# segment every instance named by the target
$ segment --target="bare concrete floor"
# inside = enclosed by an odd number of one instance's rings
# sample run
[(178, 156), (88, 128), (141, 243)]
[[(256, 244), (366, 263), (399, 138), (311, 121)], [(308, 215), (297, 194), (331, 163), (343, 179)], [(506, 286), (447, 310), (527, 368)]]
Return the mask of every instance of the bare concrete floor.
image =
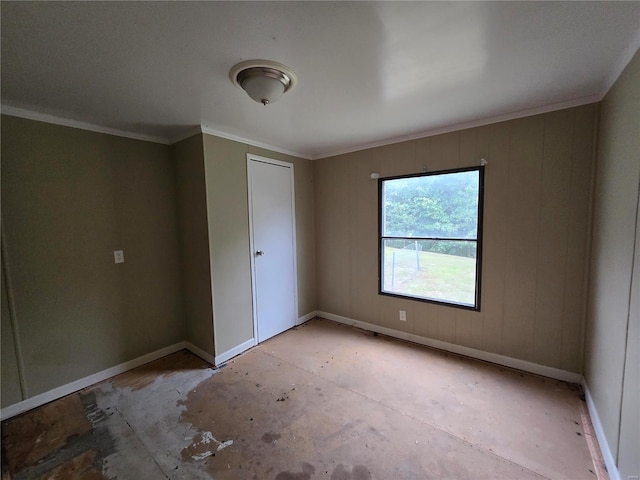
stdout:
[(2, 423), (3, 479), (274, 479), (278, 480), (455, 479), (597, 479), (587, 442), (578, 387), (394, 340), (317, 318), (264, 343), (216, 370), (184, 350)]

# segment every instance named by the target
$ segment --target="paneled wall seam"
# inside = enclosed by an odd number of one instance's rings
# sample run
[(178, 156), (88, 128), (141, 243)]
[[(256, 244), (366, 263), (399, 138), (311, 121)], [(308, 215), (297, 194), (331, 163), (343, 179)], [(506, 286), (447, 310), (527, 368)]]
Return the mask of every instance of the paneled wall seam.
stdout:
[(586, 377), (585, 367), (586, 363), (586, 334), (590, 303), (591, 266), (592, 248), (594, 235), (595, 221), (594, 223), (595, 209), (596, 173), (597, 169), (599, 144), (600, 142), (599, 134), (600, 128), (601, 102), (596, 104), (592, 134), (592, 157), (590, 177), (590, 186), (588, 212), (588, 217), (586, 247), (586, 253), (584, 261), (583, 290), (584, 293), (583, 298), (581, 314), (582, 325), (580, 342), (579, 344), (582, 350), (580, 357), (581, 363), (578, 370)]
[[(183, 252), (186, 247), (178, 229), (176, 229), (177, 243), (179, 249), (180, 271), (180, 300), (183, 319), (183, 326), (182, 336), (186, 339), (188, 339), (188, 315), (186, 305), (186, 281), (185, 277)], [(178, 161), (175, 157), (172, 143), (169, 147), (169, 155), (173, 172), (174, 186), (176, 194), (176, 200), (175, 217), (176, 225), (180, 225), (180, 207), (179, 186)]]
[(629, 281), (629, 290), (627, 308), (627, 313), (624, 348), (624, 359), (622, 371), (622, 393), (620, 396), (620, 402), (618, 418), (618, 448), (616, 452), (616, 464), (619, 465), (621, 435), (622, 431), (622, 425), (623, 403), (624, 395), (625, 375), (627, 364), (627, 353), (629, 341), (629, 329), (631, 317), (631, 313), (633, 290), (633, 281), (635, 266), (634, 258), (638, 247), (638, 228), (637, 230), (640, 201), (640, 175), (637, 183), (638, 185), (636, 207), (633, 248), (631, 254), (631, 275)]
[[(508, 130), (506, 150), (507, 166), (507, 172), (506, 177), (508, 186), (511, 182), (511, 144), (513, 132), (511, 125), (508, 125)], [(503, 300), (501, 303), (502, 318), (501, 325), (501, 335), (500, 346), (497, 353), (504, 354), (504, 343), (505, 319), (505, 304)], [(505, 298), (507, 289), (507, 282), (503, 280), (502, 289), (502, 298)], [(504, 247), (506, 253), (509, 249), (510, 239), (507, 234)], [(508, 202), (509, 204), (506, 209), (505, 213), (506, 217), (506, 221), (508, 221), (511, 202)], [(505, 274), (506, 276), (507, 258), (505, 254), (504, 259)], [(509, 199), (509, 194), (507, 190), (507, 202)]]
[[(317, 262), (324, 265), (318, 275), (319, 307), (352, 312), (350, 318), (411, 332), (420, 336), (482, 348), (486, 351), (520, 358), (559, 368), (563, 366), (571, 371), (579, 371), (582, 349), (579, 344), (582, 333), (583, 273), (591, 179), (592, 128), (595, 110), (594, 106), (493, 125), (479, 130), (468, 130), (404, 144), (391, 145), (318, 162), (315, 167), (318, 185), (316, 210), (322, 216), (316, 221), (328, 243), (318, 242)], [(378, 297), (372, 264), (378, 247), (366, 238), (375, 235), (376, 226), (371, 213), (377, 198), (363, 177), (374, 171), (386, 176), (411, 172), (428, 158), (431, 170), (476, 163), (478, 154), (488, 160), (485, 199), (486, 215), (483, 276), (483, 313), (476, 317), (442, 308)], [(408, 311), (408, 323), (397, 323), (398, 309)]]
[[(533, 297), (533, 340), (531, 352), (532, 358), (537, 358), (537, 349), (536, 334), (539, 329), (538, 304), (538, 300), (540, 292), (539, 285), (541, 278), (542, 272), (540, 268), (536, 268), (535, 291)], [(542, 137), (539, 162), (540, 166), (539, 191), (539, 204), (542, 205), (544, 190), (542, 186), (545, 173), (545, 147), (547, 143), (547, 139), (549, 122), (549, 115), (543, 116)], [(541, 256), (541, 242), (537, 241), (536, 264), (539, 267)], [(537, 239), (541, 239), (542, 227), (542, 220), (541, 215), (538, 215)]]
[(12, 328), (12, 333), (15, 350), (20, 388), (23, 401), (29, 398), (25, 369), (18, 325), (18, 321), (11, 277), (8, 253), (8, 249), (6, 241), (4, 225), (0, 222), (0, 240), (3, 266), (4, 280), (10, 317), (10, 321)]
[[(571, 212), (572, 195), (574, 182), (574, 163), (576, 160), (576, 131), (577, 115), (574, 110), (573, 115), (571, 142), (570, 179), (570, 192), (568, 200), (568, 212), (567, 219), (570, 220)], [(568, 233), (564, 247), (564, 255), (565, 259), (564, 264), (565, 283), (563, 283), (562, 310), (562, 319), (566, 319), (566, 277), (569, 270), (569, 252), (570, 236)], [(565, 349), (565, 322), (562, 321), (560, 329), (560, 341), (561, 349)], [(561, 352), (560, 360), (560, 364), (563, 365), (563, 356)], [(581, 367), (578, 365), (579, 373)]]
[[(577, 114), (574, 110), (573, 117), (573, 127), (571, 139), (571, 157), (570, 170), (571, 174), (570, 187), (572, 193), (569, 194), (569, 218), (571, 215), (571, 203), (575, 178), (574, 171), (574, 162), (576, 162), (576, 153), (577, 143), (576, 124), (578, 123)], [(567, 240), (565, 244), (565, 260), (564, 264), (565, 280), (569, 267), (569, 251), (570, 235), (567, 235)], [(565, 330), (565, 322), (562, 322), (560, 333), (560, 344), (562, 349), (566, 348), (565, 337), (567, 333)], [(567, 299), (566, 294), (567, 289), (565, 283), (564, 288), (565, 294), (562, 298), (562, 319), (566, 318)], [(578, 359), (577, 365), (578, 373), (582, 374), (582, 367), (580, 359), (582, 357), (581, 352), (578, 352)], [(583, 298), (587, 298), (587, 285), (585, 284), (582, 291)], [(591, 164), (593, 169), (593, 154), (592, 152)], [(584, 324), (584, 318), (581, 318), (581, 324)], [(579, 329), (584, 332), (584, 326)], [(587, 218), (589, 215), (589, 211), (587, 208)], [(579, 346), (583, 341), (581, 338)], [(560, 361), (562, 364), (562, 355)]]

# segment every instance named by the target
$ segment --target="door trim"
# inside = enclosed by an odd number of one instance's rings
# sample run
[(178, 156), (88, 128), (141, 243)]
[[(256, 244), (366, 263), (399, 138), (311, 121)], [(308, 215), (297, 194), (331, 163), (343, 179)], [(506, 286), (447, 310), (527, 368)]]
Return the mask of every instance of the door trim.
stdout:
[(251, 165), (252, 161), (288, 168), (290, 172), (291, 191), (292, 219), (293, 230), (292, 234), (293, 250), (294, 284), (294, 298), (295, 326), (299, 325), (298, 314), (298, 279), (297, 256), (297, 249), (296, 228), (297, 224), (295, 216), (295, 195), (294, 164), (247, 153), (247, 183), (248, 205), (250, 257), (251, 273), (252, 304), (253, 320), (253, 333), (256, 344), (259, 344), (257, 307), (256, 288), (255, 255), (254, 254), (255, 248), (254, 243), (253, 218), (252, 197), (251, 184), (252, 186)]

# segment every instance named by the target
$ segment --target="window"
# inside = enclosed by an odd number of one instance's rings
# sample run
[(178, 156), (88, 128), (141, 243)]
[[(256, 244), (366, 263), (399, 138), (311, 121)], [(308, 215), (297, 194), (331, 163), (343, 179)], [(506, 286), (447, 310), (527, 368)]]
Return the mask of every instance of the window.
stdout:
[(482, 214), (484, 167), (472, 167), (445, 171), (379, 179), (379, 294), (404, 297), (480, 311), (480, 283), (482, 240)]

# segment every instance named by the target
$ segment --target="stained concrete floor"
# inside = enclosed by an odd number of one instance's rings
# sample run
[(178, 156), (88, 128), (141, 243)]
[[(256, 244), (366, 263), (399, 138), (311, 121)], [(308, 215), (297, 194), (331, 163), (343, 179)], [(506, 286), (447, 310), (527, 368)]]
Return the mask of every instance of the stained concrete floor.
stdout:
[(317, 318), (269, 340), (216, 370), (188, 352), (179, 352), (2, 423), (3, 480), (40, 479), (273, 479), (277, 480), (456, 479), (596, 479), (596, 469), (588, 447), (589, 429), (578, 387), (376, 335)]

